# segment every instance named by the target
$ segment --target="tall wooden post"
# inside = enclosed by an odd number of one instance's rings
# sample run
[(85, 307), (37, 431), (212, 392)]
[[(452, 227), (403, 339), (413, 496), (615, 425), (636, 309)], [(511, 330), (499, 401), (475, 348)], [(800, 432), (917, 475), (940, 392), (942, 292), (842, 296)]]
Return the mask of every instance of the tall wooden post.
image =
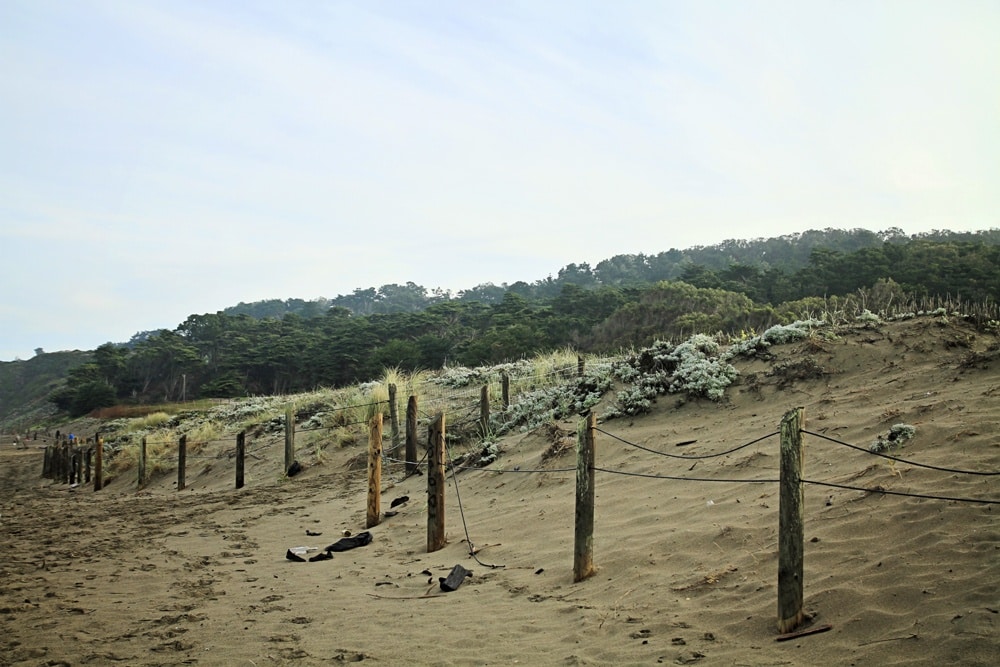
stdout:
[(143, 487), (146, 477), (147, 438), (143, 437), (141, 441), (139, 452), (137, 487), (141, 489)]
[(582, 581), (596, 572), (593, 563), (593, 536), (595, 495), (594, 474), (595, 457), (594, 434), (596, 427), (596, 417), (592, 411), (578, 427), (575, 526), (574, 559), (574, 582)]
[(88, 447), (84, 451), (83, 458), (84, 483), (90, 483), (91, 479), (91, 472), (93, 447)]
[(186, 462), (187, 440), (187, 435), (185, 434), (180, 437), (178, 445), (178, 467), (177, 490), (179, 491), (184, 489), (186, 485)]
[(285, 418), (285, 438), (284, 469), (286, 474), (291, 467), (294, 461), (294, 428), (295, 426), (293, 409), (290, 407), (286, 409)]
[(103, 487), (103, 438), (99, 434), (95, 437), (96, 441), (94, 463), (94, 491), (100, 491)]
[(428, 554), (444, 547), (446, 542), (444, 523), (445, 518), (444, 495), (445, 476), (444, 467), (445, 441), (445, 417), (443, 413), (439, 413), (432, 422), (429, 428), (427, 461), (428, 461), (427, 485), (428, 501), (427, 547)]
[(405, 450), (406, 472), (410, 473), (417, 469), (417, 426), (418, 418), (417, 397), (412, 395), (408, 399), (406, 417)]
[(510, 408), (510, 376), (506, 373), (502, 373), (502, 400), (503, 410), (506, 411)]
[(778, 582), (778, 632), (789, 633), (803, 621), (803, 576), (804, 534), (803, 515), (804, 495), (801, 480), (803, 465), (801, 430), (803, 426), (803, 407), (791, 409), (784, 415), (780, 428), (779, 541)]
[(78, 449), (77, 447), (71, 447), (70, 450), (69, 461), (70, 463), (68, 484), (73, 485), (78, 482), (76, 460)]
[(370, 528), (380, 524), (381, 472), (383, 416), (379, 410), (371, 419), (369, 423), (368, 489), (366, 528)]
[(52, 451), (53, 449), (51, 445), (47, 445), (45, 448), (42, 475), (43, 478), (50, 478), (52, 463)]
[(489, 393), (489, 389), (488, 385), (484, 385), (481, 389), (480, 404), (480, 417), (479, 424), (481, 437), (485, 439), (489, 433), (489, 420), (490, 414)]
[(396, 399), (397, 393), (397, 388), (394, 383), (390, 383), (388, 388), (389, 394), (390, 430), (391, 435), (392, 451), (395, 452), (399, 446), (399, 425), (397, 401)]
[(245, 483), (245, 431), (241, 431), (237, 436), (236, 451), (236, 476), (235, 485), (236, 489), (242, 489)]

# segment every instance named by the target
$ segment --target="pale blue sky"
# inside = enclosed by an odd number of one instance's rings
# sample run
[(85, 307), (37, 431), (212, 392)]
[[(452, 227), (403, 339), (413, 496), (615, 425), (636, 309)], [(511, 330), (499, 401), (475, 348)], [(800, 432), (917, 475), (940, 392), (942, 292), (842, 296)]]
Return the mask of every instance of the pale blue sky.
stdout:
[(596, 262), (619, 253), (645, 253), (829, 227), (977, 230), (1000, 226), (1000, 2), (866, 1), (444, 2), (0, 0), (0, 359), (31, 358), (34, 349), (91, 349), (142, 330), (174, 327), (189, 316), (259, 299), (332, 297), (363, 287), (409, 282), (456, 291), (479, 284), (538, 280), (572, 262)]

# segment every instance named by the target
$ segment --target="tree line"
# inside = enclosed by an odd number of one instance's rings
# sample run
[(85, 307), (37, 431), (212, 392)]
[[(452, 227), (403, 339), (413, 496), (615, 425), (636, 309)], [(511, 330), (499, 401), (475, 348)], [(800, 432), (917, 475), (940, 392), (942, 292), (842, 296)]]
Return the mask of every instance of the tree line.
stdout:
[(122, 402), (166, 402), (197, 398), (289, 393), (350, 384), (378, 377), (386, 367), (437, 369), (447, 365), (484, 366), (569, 346), (581, 352), (607, 352), (698, 332), (756, 330), (800, 317), (819, 298), (876, 292), (893, 297), (949, 294), (973, 302), (995, 302), (1000, 290), (1000, 230), (963, 235), (941, 232), (910, 238), (895, 230), (884, 233), (828, 231), (649, 255), (622, 255), (595, 266), (571, 264), (552, 276), (532, 284), (482, 285), (455, 295), (409, 283), (362, 290), (334, 299), (273, 301), (245, 304), (213, 314), (192, 315), (174, 329), (140, 333), (127, 344), (105, 344), (96, 349), (88, 362), (73, 368), (49, 399), (61, 409), (78, 414)]

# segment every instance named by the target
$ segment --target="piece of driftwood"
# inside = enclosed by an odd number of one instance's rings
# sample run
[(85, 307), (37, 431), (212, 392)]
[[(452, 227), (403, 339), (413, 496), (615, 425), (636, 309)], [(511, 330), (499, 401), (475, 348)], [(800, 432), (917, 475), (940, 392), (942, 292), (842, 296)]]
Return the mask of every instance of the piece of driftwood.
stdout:
[(468, 570), (459, 564), (456, 564), (447, 577), (439, 577), (440, 589), (449, 592), (457, 590), (464, 581), (466, 577), (471, 576), (472, 572)]
[(808, 628), (799, 631), (783, 634), (775, 638), (775, 641), (786, 641), (804, 636), (826, 632), (832, 629), (832, 625), (827, 624)]

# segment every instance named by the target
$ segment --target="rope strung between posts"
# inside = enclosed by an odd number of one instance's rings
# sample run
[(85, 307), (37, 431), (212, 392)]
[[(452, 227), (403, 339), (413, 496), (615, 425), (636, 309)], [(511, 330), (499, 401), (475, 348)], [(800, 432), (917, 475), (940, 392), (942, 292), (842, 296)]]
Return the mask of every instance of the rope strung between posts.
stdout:
[(597, 427), (595, 430), (618, 441), (638, 449), (661, 456), (678, 459), (687, 460), (697, 460), (721, 457), (751, 446), (769, 438), (779, 435), (781, 433), (777, 431), (765, 435), (746, 443), (720, 453), (701, 455), (676, 455), (649, 448), (626, 440)]
[(856, 487), (847, 485), (805, 479), (801, 479), (802, 483), (846, 490), (860, 491), (872, 494), (878, 493), (882, 494), (916, 498), (921, 499), (928, 499), (991, 505), (995, 505), (1000, 504), (1000, 500), (977, 499), (926, 494), (918, 494), (906, 492), (888, 490), (881, 487), (867, 488)]
[(975, 471), (956, 469), (925, 464), (885, 454), (878, 452), (874, 452), (869, 449), (841, 441), (837, 439), (818, 433), (802, 429), (800, 432), (832, 442), (839, 445), (863, 452), (870, 455), (875, 456), (918, 467), (945, 472), (960, 474), (987, 476), (995, 476), (1000, 475), (1000, 472), (994, 471)]
[(478, 563), (484, 567), (495, 569), (505, 567), (502, 565), (484, 563), (477, 557), (475, 547), (470, 537), (468, 528), (460, 495), (457, 474), (454, 467), (454, 463), (452, 459), (450, 447), (445, 440), (445, 444), (447, 451), (449, 460), (452, 466), (452, 478), (455, 489), (457, 501), (466, 537), (466, 540), (469, 547), (469, 555)]

